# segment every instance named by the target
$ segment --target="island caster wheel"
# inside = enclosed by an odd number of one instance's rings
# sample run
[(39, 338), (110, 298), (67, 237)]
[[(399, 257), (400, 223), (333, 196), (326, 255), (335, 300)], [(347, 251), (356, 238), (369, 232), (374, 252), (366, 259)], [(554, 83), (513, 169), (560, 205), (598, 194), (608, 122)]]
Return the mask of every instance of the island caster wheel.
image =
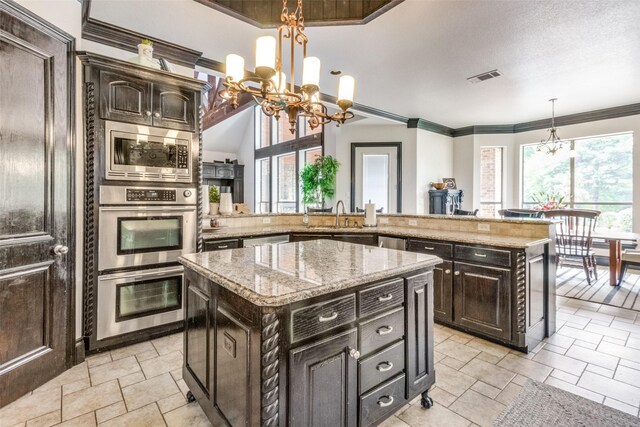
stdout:
[(421, 402), (421, 406), (426, 409), (428, 409), (432, 407), (434, 403), (431, 397), (428, 396), (426, 392), (425, 391), (422, 395)]
[(191, 391), (188, 391), (186, 396), (187, 400), (189, 403), (194, 402), (197, 400)]

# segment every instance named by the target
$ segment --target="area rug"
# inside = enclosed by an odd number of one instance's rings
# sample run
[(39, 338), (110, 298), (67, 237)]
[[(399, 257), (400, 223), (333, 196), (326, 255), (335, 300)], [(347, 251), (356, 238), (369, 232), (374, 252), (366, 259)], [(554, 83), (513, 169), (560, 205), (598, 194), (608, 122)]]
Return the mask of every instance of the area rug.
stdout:
[(563, 427), (592, 426), (623, 427), (640, 426), (640, 418), (636, 417), (557, 388), (529, 380), (516, 398), (500, 415), (494, 423), (492, 427)]

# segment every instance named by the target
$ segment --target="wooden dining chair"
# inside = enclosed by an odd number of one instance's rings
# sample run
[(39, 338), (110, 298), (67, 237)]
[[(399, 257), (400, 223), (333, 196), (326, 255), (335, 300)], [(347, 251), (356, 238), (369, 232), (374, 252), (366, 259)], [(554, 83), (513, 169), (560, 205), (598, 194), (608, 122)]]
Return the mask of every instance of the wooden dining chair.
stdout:
[(541, 218), (543, 214), (543, 211), (523, 209), (506, 209), (504, 210), (500, 210), (499, 213), (502, 217), (507, 218)]
[(640, 250), (634, 249), (627, 249), (622, 252), (621, 261), (620, 274), (617, 285), (620, 286), (624, 280), (624, 278), (627, 272), (629, 265), (640, 266)]
[(556, 223), (556, 251), (557, 255), (556, 264), (558, 266), (562, 259), (581, 259), (586, 276), (588, 285), (591, 285), (591, 277), (598, 279), (595, 255), (592, 249), (592, 234), (595, 228), (600, 211), (579, 209), (559, 209), (559, 210), (544, 211), (544, 218), (560, 220)]
[(472, 211), (463, 210), (459, 209), (455, 209), (453, 213), (453, 215), (466, 216), (477, 216), (479, 209), (476, 209)]

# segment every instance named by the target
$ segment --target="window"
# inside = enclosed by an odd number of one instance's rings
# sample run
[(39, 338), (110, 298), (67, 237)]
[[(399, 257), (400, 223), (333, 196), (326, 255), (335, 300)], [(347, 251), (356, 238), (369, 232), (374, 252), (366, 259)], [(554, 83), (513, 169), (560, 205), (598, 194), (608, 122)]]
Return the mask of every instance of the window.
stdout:
[(633, 137), (631, 133), (613, 135), (572, 140), (565, 144), (565, 148), (553, 156), (537, 151), (537, 144), (523, 146), (522, 157), (522, 193), (523, 207), (530, 208), (536, 206), (532, 196), (541, 193), (557, 193), (564, 197), (564, 203), (569, 207), (583, 209), (596, 209), (602, 212), (597, 225), (599, 229), (631, 231), (632, 225), (633, 159), (632, 155), (633, 145)]
[(499, 210), (503, 209), (503, 147), (481, 147), (480, 152), (480, 209), (479, 216), (499, 217)]
[(256, 107), (254, 112), (255, 116), (255, 204), (254, 209), (256, 213), (279, 212), (299, 212), (302, 208), (300, 203), (301, 191), (299, 180), (299, 171), (306, 164), (314, 161), (317, 157), (322, 155), (323, 133), (322, 125), (312, 131), (308, 125), (306, 118), (299, 118), (296, 134), (292, 134), (289, 128), (288, 115), (282, 111), (279, 121), (262, 113), (260, 107)]

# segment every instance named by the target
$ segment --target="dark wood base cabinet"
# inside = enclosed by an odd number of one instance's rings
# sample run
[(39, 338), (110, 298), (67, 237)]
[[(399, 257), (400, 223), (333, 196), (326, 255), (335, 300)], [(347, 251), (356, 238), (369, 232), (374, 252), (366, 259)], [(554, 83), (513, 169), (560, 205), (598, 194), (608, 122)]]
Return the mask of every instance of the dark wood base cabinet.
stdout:
[(255, 305), (187, 268), (185, 272), (186, 292), (183, 377), (190, 390), (189, 399), (196, 399), (214, 425), (311, 427), (315, 426), (348, 427), (377, 425), (421, 393), (423, 406), (429, 408), (432, 403), (426, 392), (435, 383), (433, 338), (433, 270), (423, 270), (380, 282), (340, 291), (279, 307), (267, 307)]
[(419, 239), (408, 239), (407, 250), (440, 256), (445, 261), (434, 267), (434, 318), (436, 322), (527, 352), (537, 346), (541, 340), (555, 332), (555, 275), (548, 269), (556, 267), (548, 261), (552, 258), (553, 245), (542, 244), (523, 249), (516, 249)]

